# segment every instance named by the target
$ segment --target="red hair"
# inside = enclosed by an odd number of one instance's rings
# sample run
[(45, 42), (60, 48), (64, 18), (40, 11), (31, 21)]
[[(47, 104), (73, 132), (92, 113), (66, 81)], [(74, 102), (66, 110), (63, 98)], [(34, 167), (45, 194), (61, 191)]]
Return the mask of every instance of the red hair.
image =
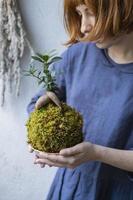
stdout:
[(80, 17), (77, 13), (76, 11), (76, 7), (81, 4), (85, 4), (94, 14), (96, 20), (95, 24), (93, 28), (89, 33), (88, 38), (87, 36), (87, 41), (96, 41), (100, 39), (101, 39), (107, 35), (114, 37), (119, 37), (120, 35), (127, 34), (133, 31), (133, 0), (64, 0), (64, 21), (65, 27), (70, 37), (69, 41), (66, 43), (67, 45), (75, 43), (79, 40), (83, 40), (83, 35), (80, 31), (81, 21)]

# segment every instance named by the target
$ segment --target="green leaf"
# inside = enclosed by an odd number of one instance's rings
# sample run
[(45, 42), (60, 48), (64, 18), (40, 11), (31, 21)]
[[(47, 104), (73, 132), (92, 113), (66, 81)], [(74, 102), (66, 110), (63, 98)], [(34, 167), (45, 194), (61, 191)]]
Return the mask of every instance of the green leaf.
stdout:
[(35, 54), (42, 59), (43, 59), (43, 54), (37, 53)]
[(38, 70), (34, 68), (30, 68), (29, 73), (35, 74), (37, 71)]
[(38, 83), (39, 85), (44, 82), (43, 79), (41, 80), (39, 80)]
[(62, 59), (61, 57), (57, 56), (53, 58), (49, 61), (51, 62), (48, 62), (48, 66), (49, 65)]
[(43, 63), (43, 61), (40, 57), (36, 56), (32, 56), (33, 59), (42, 63)]
[(49, 60), (49, 55), (48, 54), (44, 54), (44, 55), (39, 53), (35, 54), (42, 60), (44, 61), (42, 62), (47, 62), (48, 58)]

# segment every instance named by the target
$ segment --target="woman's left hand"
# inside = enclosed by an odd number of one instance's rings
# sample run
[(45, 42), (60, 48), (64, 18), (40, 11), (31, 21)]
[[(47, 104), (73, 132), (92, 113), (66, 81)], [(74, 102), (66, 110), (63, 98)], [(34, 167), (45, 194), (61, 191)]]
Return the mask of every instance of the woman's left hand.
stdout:
[(57, 167), (66, 167), (72, 169), (85, 162), (91, 161), (97, 159), (96, 146), (98, 146), (89, 142), (83, 142), (70, 148), (63, 149), (58, 153), (48, 153), (37, 151), (35, 151), (36, 155), (35, 162), (33, 163), (37, 164), (46, 165)]

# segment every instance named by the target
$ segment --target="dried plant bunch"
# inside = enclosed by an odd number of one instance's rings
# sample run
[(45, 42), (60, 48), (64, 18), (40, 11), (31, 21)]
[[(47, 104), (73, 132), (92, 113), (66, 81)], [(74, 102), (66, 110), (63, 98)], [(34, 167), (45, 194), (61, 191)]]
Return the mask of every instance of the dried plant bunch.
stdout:
[(19, 94), (20, 86), (21, 70), (21, 66), (20, 61), (24, 54), (25, 45), (26, 47), (27, 45), (32, 55), (33, 51), (33, 50), (27, 38), (26, 33), (24, 29), (23, 23), (17, 1), (15, 0), (0, 0), (0, 96), (1, 94), (0, 102), (1, 106), (3, 106), (5, 102), (5, 98), (7, 89), (9, 89), (12, 93), (14, 88), (17, 97)]
[(55, 89), (57, 89), (56, 80), (56, 74), (49, 68), (54, 62), (58, 61), (62, 58), (57, 56), (52, 52), (43, 55), (38, 53), (34, 56), (32, 56), (33, 59), (42, 63), (42, 70), (37, 70), (32, 64), (27, 72), (26, 70), (26, 75), (35, 77), (38, 81), (38, 84), (43, 84), (43, 86), (47, 95), (51, 100), (48, 104), (43, 107), (39, 109), (35, 109), (30, 115), (28, 120), (26, 124), (27, 128), (28, 136), (27, 134), (28, 139), (28, 143), (35, 149), (51, 153), (58, 153), (61, 149), (71, 147), (83, 141), (82, 126), (83, 128), (83, 119), (80, 113), (76, 111), (76, 110), (65, 103), (60, 101), (55, 94)]

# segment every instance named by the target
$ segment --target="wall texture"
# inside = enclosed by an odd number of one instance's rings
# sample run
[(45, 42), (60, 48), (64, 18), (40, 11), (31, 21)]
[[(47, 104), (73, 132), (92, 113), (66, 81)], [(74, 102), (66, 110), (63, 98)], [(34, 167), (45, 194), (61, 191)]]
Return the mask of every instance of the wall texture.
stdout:
[[(21, 81), (20, 96), (15, 98), (14, 94), (11, 95), (7, 90), (7, 98), (4, 107), (0, 108), (0, 200), (45, 200), (48, 191), (53, 178), (57, 168), (51, 168), (47, 167), (42, 169), (39, 167), (33, 164), (34, 155), (29, 153), (27, 150), (26, 139), (26, 134), (25, 123), (27, 118), (26, 107), (31, 98), (39, 89), (34, 79), (25, 77), (22, 76)], [(66, 35), (63, 27), (62, 18), (62, 0), (18, 0), (19, 5), (22, 15), (26, 31), (30, 41), (33, 47), (36, 52), (42, 52), (56, 48), (60, 54), (64, 49), (62, 44), (66, 39)], [(25, 69), (30, 59), (28, 50), (25, 47), (25, 54), (22, 60), (21, 65), (22, 69)]]

